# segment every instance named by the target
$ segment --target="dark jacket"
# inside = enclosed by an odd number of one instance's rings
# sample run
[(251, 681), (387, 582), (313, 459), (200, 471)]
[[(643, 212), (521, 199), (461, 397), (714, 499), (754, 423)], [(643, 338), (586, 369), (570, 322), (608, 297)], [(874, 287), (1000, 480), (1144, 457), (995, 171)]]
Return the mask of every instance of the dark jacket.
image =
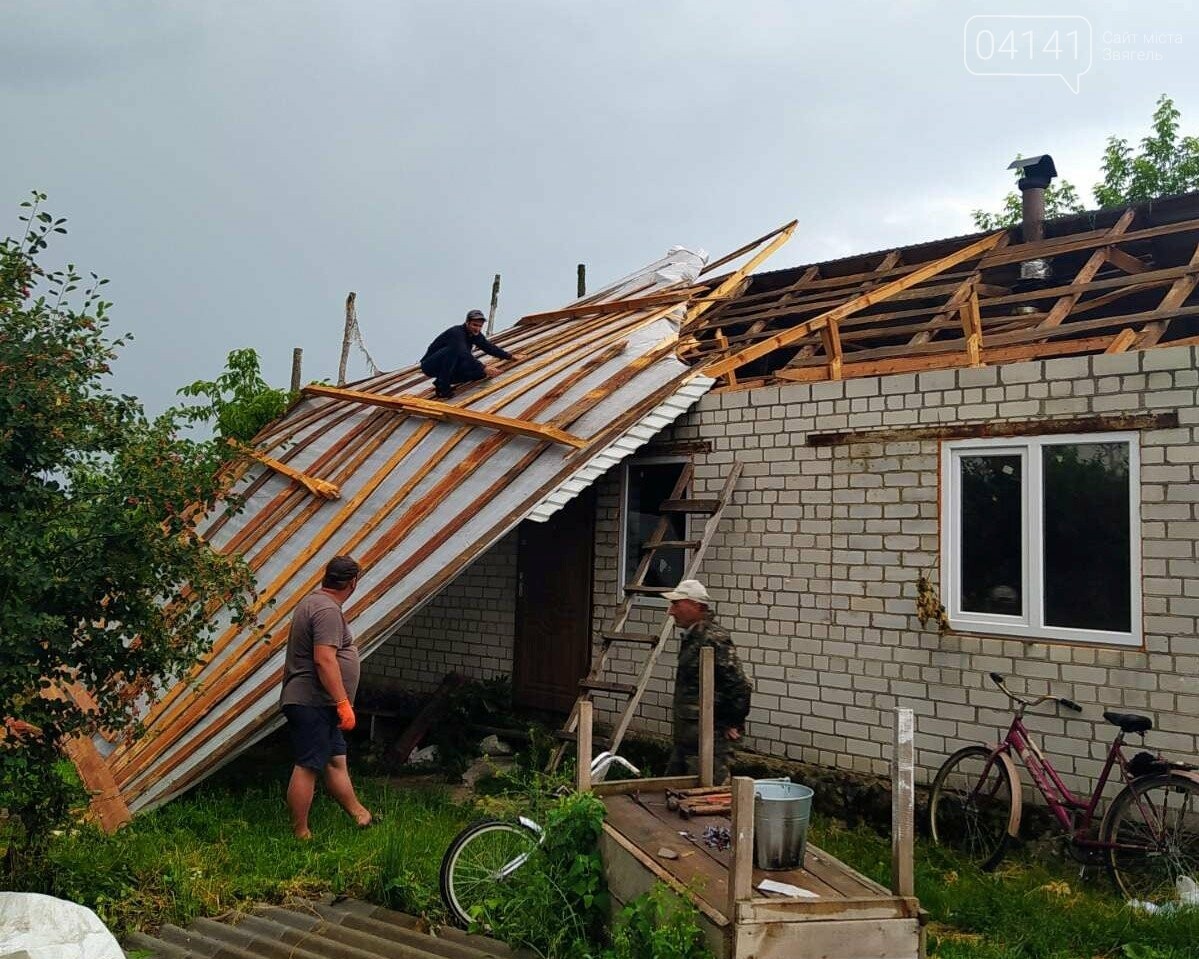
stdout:
[(483, 333), (471, 334), (463, 323), (446, 330), (433, 340), (422, 359), (422, 364), (435, 354), (449, 348), (448, 353), (457, 360), (473, 358), (472, 349), (477, 348), (490, 355), (500, 359), (512, 359), (511, 354), (490, 342)]
[(700, 651), (705, 645), (715, 648), (714, 667), (714, 725), (719, 730), (733, 728), (741, 730), (750, 709), (752, 688), (745, 674), (729, 633), (715, 621), (710, 613), (705, 618), (684, 632), (681, 640), (674, 691), (673, 708), (675, 717), (698, 718), (700, 693)]

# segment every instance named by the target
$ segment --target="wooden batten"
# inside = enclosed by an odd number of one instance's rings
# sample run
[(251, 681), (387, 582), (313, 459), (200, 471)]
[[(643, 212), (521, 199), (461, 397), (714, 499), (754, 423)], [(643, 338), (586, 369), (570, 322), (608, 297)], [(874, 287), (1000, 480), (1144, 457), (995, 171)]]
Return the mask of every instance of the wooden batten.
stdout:
[(552, 427), (527, 421), (476, 411), (442, 402), (410, 396), (389, 396), (316, 385), (303, 388), (305, 394), (371, 405), (422, 416), (436, 420), (448, 420), (467, 425), (494, 429), (498, 431), (567, 445), (577, 449), (587, 445), (587, 440)]
[(340, 498), (340, 489), (333, 483), (308, 475), (262, 453), (252, 447), (246, 446), (230, 439), (228, 444), (242, 454), (249, 457), (282, 475), (302, 485), (312, 493), (326, 500), (335, 500)]
[(1015, 421), (992, 421), (932, 426), (902, 427), (869, 430), (808, 433), (804, 444), (814, 447), (842, 446), (855, 444), (988, 438), (1143, 430), (1173, 429), (1179, 425), (1180, 419), (1176, 411), (1147, 414), (1106, 414), (1077, 418), (1061, 418)]

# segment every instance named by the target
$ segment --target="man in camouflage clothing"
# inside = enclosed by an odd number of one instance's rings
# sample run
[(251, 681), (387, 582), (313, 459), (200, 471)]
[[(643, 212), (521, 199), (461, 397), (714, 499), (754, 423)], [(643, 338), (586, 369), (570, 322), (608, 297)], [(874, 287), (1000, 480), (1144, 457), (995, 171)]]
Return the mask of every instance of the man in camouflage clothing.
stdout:
[(698, 768), (700, 677), (700, 652), (703, 646), (714, 647), (714, 733), (713, 766), (714, 782), (719, 785), (727, 780), (730, 743), (741, 738), (745, 720), (750, 708), (751, 686), (743, 670), (729, 633), (715, 621), (709, 608), (710, 599), (704, 586), (698, 580), (684, 580), (672, 591), (663, 594), (670, 602), (669, 613), (684, 631), (679, 652), (673, 701), (673, 751), (667, 771), (668, 775), (697, 774)]

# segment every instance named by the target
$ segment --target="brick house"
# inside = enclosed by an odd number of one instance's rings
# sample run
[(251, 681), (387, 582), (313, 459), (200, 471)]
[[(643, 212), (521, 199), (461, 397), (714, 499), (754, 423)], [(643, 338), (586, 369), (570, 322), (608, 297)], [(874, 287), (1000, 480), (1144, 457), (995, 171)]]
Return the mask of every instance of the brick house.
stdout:
[[(1199, 755), (1199, 364), (1197, 358), (1199, 196), (1189, 195), (1140, 206), (1047, 222), (1041, 239), (1025, 241), (1019, 228), (989, 251), (842, 320), (834, 333), (808, 328), (813, 317), (978, 240), (972, 236), (754, 276), (738, 298), (712, 312), (701, 330), (684, 328), (681, 355), (720, 371), (721, 358), (767, 344), (635, 456), (615, 466), (548, 524), (525, 523), (499, 541), (373, 654), (364, 668), (372, 683), (428, 690), (449, 670), (480, 678), (512, 674), (518, 700), (535, 707), (566, 708), (636, 564), (639, 547), (683, 462), (695, 464), (690, 496), (714, 495), (734, 458), (745, 464), (737, 491), (700, 570), (722, 622), (731, 629), (756, 686), (747, 746), (765, 754), (886, 775), (892, 707), (909, 705), (917, 715), (917, 773), (927, 781), (947, 754), (965, 742), (995, 739), (1008, 702), (986, 677), (1001, 671), (1016, 690), (1064, 695), (1084, 706), (1083, 714), (1040, 713), (1029, 722), (1072, 787), (1096, 776), (1113, 730), (1100, 716), (1104, 709), (1149, 713), (1156, 723), (1146, 744), (1179, 755)], [(673, 642), (654, 671), (632, 727), (668, 734)], [(917, 618), (921, 576), (946, 611), (947, 629)], [(633, 618), (649, 631), (662, 622), (664, 603), (649, 597), (636, 606)], [(682, 552), (664, 558), (657, 582), (672, 585), (682, 571)], [(617, 655), (614, 672), (633, 680), (636, 655)], [(613, 716), (617, 701), (596, 694), (600, 715)]]
[[(667, 732), (674, 644), (651, 666), (637, 647), (610, 645), (614, 611), (634, 595), (626, 629), (654, 633), (666, 622), (661, 598), (697, 555), (720, 620), (731, 629), (756, 686), (746, 745), (765, 754), (885, 774), (892, 706), (912, 706), (917, 716), (918, 773), (926, 778), (959, 743), (993, 736), (1006, 704), (985, 673), (1010, 673), (1017, 689), (1066, 695), (1084, 706), (1083, 716), (1040, 715), (1031, 722), (1073, 785), (1094, 776), (1105, 737), (1102, 708), (1150, 712), (1156, 725), (1147, 742), (1176, 754), (1199, 753), (1198, 455), (1199, 193), (1043, 222), (1038, 217), (1038, 177), (1026, 175), (1026, 221), (1019, 227), (770, 272), (753, 272), (792, 233), (794, 222), (714, 262), (683, 248), (563, 309), (525, 316), (496, 340), (524, 358), (446, 402), (435, 400), (419, 367), (400, 368), (343, 389), (317, 385), (255, 440), (255, 452), (232, 473), (232, 492), (245, 506), (204, 517), (199, 530), (216, 549), (242, 554), (258, 579), (258, 624), (222, 620), (216, 643), (186, 682), (144, 692), (144, 735), (132, 742), (96, 738), (76, 744), (76, 764), (110, 824), (175, 797), (282, 723), (276, 702), (290, 610), (315, 586), (329, 557), (349, 551), (364, 562), (364, 574), (346, 612), (364, 658), (364, 687), (430, 690), (451, 670), (476, 678), (510, 675), (519, 702), (566, 713), (601, 650), (615, 685), (645, 681), (633, 728)], [(699, 524), (678, 507), (716, 496), (736, 468), (742, 472), (720, 521), (695, 545)], [(603, 720), (620, 708), (601, 683), (590, 689)], [(650, 536), (683, 545), (643, 553)]]

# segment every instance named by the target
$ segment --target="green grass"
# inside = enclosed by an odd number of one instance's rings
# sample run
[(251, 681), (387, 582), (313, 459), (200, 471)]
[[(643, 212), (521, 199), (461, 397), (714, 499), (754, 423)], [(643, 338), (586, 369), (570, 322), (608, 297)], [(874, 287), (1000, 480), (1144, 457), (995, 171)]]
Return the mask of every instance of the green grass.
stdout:
[[(948, 959), (1192, 959), (1199, 957), (1199, 910), (1189, 910), (1168, 916), (1143, 914), (1126, 906), (1101, 867), (1089, 867), (1086, 879), (1079, 879), (1078, 866), (1043, 847), (1011, 854), (994, 873), (982, 873), (945, 850), (921, 840), (916, 848), (916, 891), (922, 907), (930, 913), (929, 955)], [(830, 819), (815, 818), (810, 833), (811, 841), (879, 882), (890, 884), (890, 841), (865, 827), (849, 829)]]
[(48, 875), (39, 881), (45, 891), (92, 907), (119, 937), (135, 929), (151, 929), (167, 922), (185, 924), (198, 915), (215, 915), (254, 901), (281, 901), (290, 896), (310, 896), (328, 892), (353, 895), (411, 913), (439, 916), (438, 869), (443, 851), (472, 813), (450, 802), (445, 789), (396, 790), (379, 779), (360, 778), (356, 784), (363, 802), (383, 816), (377, 825), (362, 831), (329, 799), (319, 794), (310, 819), (315, 839), (305, 843), (292, 837), (282, 797), (284, 779), (237, 788), (216, 784), (141, 817), (111, 837), (87, 827), (59, 838), (51, 849)]

